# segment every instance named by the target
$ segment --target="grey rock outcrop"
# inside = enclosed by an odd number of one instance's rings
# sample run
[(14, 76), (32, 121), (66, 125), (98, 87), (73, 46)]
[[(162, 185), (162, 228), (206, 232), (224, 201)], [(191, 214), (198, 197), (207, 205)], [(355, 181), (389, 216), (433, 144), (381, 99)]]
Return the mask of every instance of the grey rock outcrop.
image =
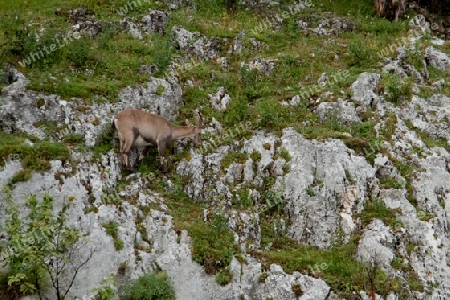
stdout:
[(438, 94), (436, 94), (427, 99), (424, 99), (414, 95), (410, 103), (399, 112), (399, 116), (402, 120), (406, 120), (410, 121), (413, 127), (429, 134), (430, 136), (448, 139), (450, 138), (449, 125), (445, 122), (450, 116), (450, 98), (446, 96)]
[(133, 108), (139, 109), (144, 108), (152, 112), (158, 112), (166, 118), (172, 121), (176, 119), (179, 113), (179, 107), (183, 104), (181, 88), (176, 79), (170, 77), (168, 80), (157, 78), (152, 78), (149, 82), (135, 88), (127, 87), (120, 91), (118, 98), (121, 102), (116, 107), (120, 109)]
[[(220, 147), (213, 153), (204, 157), (206, 168), (199, 168), (197, 162), (201, 161), (194, 156), (189, 162), (183, 161), (179, 166), (176, 172), (191, 178), (186, 187), (188, 194), (203, 200), (209, 199), (214, 202), (217, 194), (221, 194), (231, 201), (233, 196), (233, 191), (227, 186), (228, 180), (228, 172), (233, 172), (231, 177), (238, 178), (238, 182), (232, 181), (236, 188), (247, 181), (257, 185), (263, 183), (263, 177), (276, 175), (277, 181), (273, 188), (275, 193), (285, 207), (285, 215), (291, 225), (287, 230), (288, 235), (303, 243), (325, 248), (332, 243), (334, 234), (342, 228), (348, 235), (357, 227), (352, 218), (353, 213), (362, 211), (365, 200), (372, 192), (376, 193), (376, 181), (375, 170), (367, 163), (363, 157), (357, 156), (339, 140), (322, 143), (307, 140), (290, 128), (284, 130), (281, 138), (268, 134), (258, 133), (249, 140), (245, 141), (241, 151), (249, 154), (256, 152), (261, 153), (261, 158), (257, 163), (250, 158), (244, 164), (232, 164), (224, 177), (219, 176), (221, 170), (220, 163), (226, 152), (230, 151), (228, 147)], [(292, 158), (288, 161), (281, 157), (275, 158), (283, 146)], [(283, 166), (289, 164), (289, 171), (285, 173)], [(200, 180), (200, 173), (204, 174), (203, 178), (209, 178)], [(247, 169), (247, 163), (254, 166)]]
[(380, 97), (377, 95), (376, 90), (377, 87), (380, 82), (381, 78), (379, 74), (369, 73), (362, 73), (358, 78), (351, 86), (350, 88), (352, 92), (352, 100), (359, 104), (364, 110), (368, 108), (376, 107), (377, 103), (381, 101)]
[(437, 69), (442, 70), (449, 70), (450, 68), (450, 56), (438, 50), (431, 46), (426, 48), (425, 53), (425, 58), (429, 64)]
[[(303, 29), (303, 31), (310, 32), (317, 35), (332, 36), (339, 36), (343, 32), (351, 32), (356, 28), (354, 24), (345, 18), (337, 17), (338, 18), (326, 19), (321, 20), (316, 28), (311, 28)], [(300, 28), (304, 27), (302, 19), (301, 19), (296, 22), (300, 25)]]
[(248, 65), (247, 65), (243, 62), (241, 63), (241, 67), (245, 67), (249, 69), (250, 70), (256, 69), (257, 70), (262, 74), (266, 76), (270, 76), (276, 69), (275, 65), (277, 61), (276, 59), (274, 60), (269, 60), (259, 57), (258, 57), (248, 63)]
[(217, 110), (224, 110), (228, 107), (227, 106), (231, 100), (230, 96), (226, 93), (226, 91), (224, 87), (219, 87), (219, 88), (216, 94), (209, 94), (208, 96), (213, 107)]
[(363, 157), (357, 156), (340, 141), (334, 140), (323, 143), (306, 140), (292, 129), (283, 129), (282, 144), (292, 156), (290, 162), (290, 172), (284, 177), (278, 177), (276, 186), (283, 188), (283, 193), (286, 205), (286, 213), (289, 217), (291, 224), (288, 234), (300, 242), (325, 248), (332, 243), (334, 234), (342, 228), (345, 234), (349, 234), (356, 228), (352, 219), (354, 214), (362, 211), (366, 199), (376, 192), (376, 182), (375, 171), (366, 161)]
[(364, 262), (369, 265), (381, 267), (385, 270), (391, 270), (391, 263), (395, 256), (393, 251), (394, 237), (390, 231), (390, 227), (383, 224), (383, 222), (376, 219), (366, 227), (365, 231), (359, 243), (357, 251), (357, 255), (360, 261)]
[[(198, 299), (202, 300), (244, 297), (249, 300), (264, 295), (271, 295), (276, 299), (297, 299), (292, 289), (293, 285), (300, 285), (304, 294), (303, 299), (325, 298), (330, 289), (323, 280), (310, 277), (296, 272), (291, 275), (285, 273), (280, 266), (272, 264), (265, 274), (265, 284), (258, 283), (263, 273), (260, 263), (250, 256), (244, 255), (247, 264), (240, 263), (234, 257), (229, 269), (235, 279), (224, 287), (219, 286), (211, 276), (206, 276), (201, 266), (193, 262), (190, 247), (190, 239), (186, 231), (176, 232), (173, 228), (172, 217), (168, 215), (164, 200), (145, 187), (146, 181), (139, 177), (115, 197), (116, 204), (109, 203), (108, 195), (101, 193), (115, 184), (116, 178), (104, 174), (116, 174), (117, 159), (113, 152), (103, 156), (103, 163), (99, 165), (86, 162), (79, 164), (74, 176), (65, 176), (63, 181), (55, 180), (55, 172), (74, 173), (72, 170), (62, 167), (59, 161), (53, 161), (51, 170), (42, 174), (35, 174), (29, 182), (16, 184), (12, 192), (13, 200), (20, 206), (26, 195), (32, 194), (43, 195), (42, 184), (55, 200), (55, 206), (59, 207), (70, 197), (75, 197), (74, 206), (69, 210), (68, 226), (74, 226), (87, 236), (89, 248), (95, 251), (93, 257), (86, 266), (80, 270), (69, 295), (80, 298), (89, 297), (91, 289), (99, 286), (101, 279), (111, 273), (115, 274), (119, 272), (118, 282), (126, 278), (137, 278), (143, 274), (158, 269), (166, 270), (176, 290), (177, 299)], [(252, 235), (255, 215), (232, 212), (233, 222), (230, 226), (240, 232), (246, 232), (245, 239), (258, 240), (261, 234)], [(119, 222), (118, 238), (124, 242), (124, 248), (119, 251), (114, 249), (112, 237), (107, 235), (103, 225), (111, 221)], [(8, 179), (19, 167), (16, 162), (10, 161), (4, 170), (0, 172), (0, 178)], [(90, 192), (102, 199), (94, 200), (99, 210), (86, 213), (91, 204), (89, 197)], [(137, 227), (144, 228), (148, 236), (143, 236)], [(5, 220), (3, 208), (0, 214), (1, 220)], [(47, 296), (53, 299), (50, 291)]]
[(420, 72), (413, 66), (407, 63), (406, 60), (408, 57), (405, 47), (401, 47), (397, 49), (398, 54), (396, 60), (390, 62), (382, 68), (382, 72), (385, 73), (394, 74), (398, 75), (403, 78), (413, 78), (414, 82), (418, 84), (424, 84), (424, 77), (428, 77), (426, 69), (425, 69)]
[(157, 10), (152, 10), (149, 14), (142, 17), (142, 19), (138, 20), (134, 18), (126, 18), (119, 21), (123, 31), (127, 32), (134, 37), (139, 39), (143, 39), (143, 34), (148, 35), (153, 33), (157, 33), (161, 35), (164, 35), (170, 19), (169, 14), (163, 11)]
[(166, 27), (168, 26), (169, 20), (169, 16), (166, 12), (157, 10), (153, 10), (147, 15), (142, 18), (143, 28), (143, 29), (148, 35), (148, 33), (152, 33), (154, 32), (163, 35), (165, 34)]
[(122, 25), (122, 30), (129, 33), (130, 34), (134, 37), (139, 39), (143, 39), (143, 37), (141, 31), (139, 27), (135, 22), (125, 19), (120, 21), (121, 27)]
[(220, 57), (221, 43), (219, 39), (215, 37), (208, 38), (204, 36), (197, 32), (192, 33), (187, 30), (183, 28), (175, 25), (172, 29), (172, 35), (176, 45), (179, 49), (183, 50), (187, 57), (197, 57), (202, 60), (207, 60), (216, 59)]
[(337, 117), (337, 118), (341, 124), (350, 124), (362, 122), (356, 113), (355, 104), (352, 102), (345, 101), (339, 97), (338, 102), (322, 102), (317, 106), (316, 111), (319, 115), (319, 119), (323, 122), (330, 117)]
[(45, 134), (43, 130), (39, 128), (39, 124), (44, 121), (57, 122), (62, 122), (65, 117), (65, 107), (66, 102), (56, 95), (45, 96), (26, 89), (28, 81), (23, 74), (14, 69), (10, 69), (9, 72), (13, 83), (3, 89), (0, 98), (0, 125), (5, 132), (10, 133), (24, 132), (41, 139), (45, 139)]

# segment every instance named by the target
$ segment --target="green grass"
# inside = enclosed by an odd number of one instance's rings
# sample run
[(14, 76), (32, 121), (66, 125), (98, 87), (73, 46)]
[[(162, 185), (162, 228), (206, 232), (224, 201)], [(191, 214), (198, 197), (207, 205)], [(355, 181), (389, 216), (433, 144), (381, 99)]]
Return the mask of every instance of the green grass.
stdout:
[(19, 181), (26, 181), (30, 178), (33, 171), (46, 171), (50, 169), (50, 160), (55, 160), (70, 161), (70, 156), (69, 149), (65, 144), (46, 141), (37, 141), (33, 139), (35, 143), (31, 146), (25, 142), (25, 137), (17, 135), (6, 134), (6, 133), (0, 131), (0, 165), (3, 165), (7, 158), (13, 158), (20, 159), (22, 163), (23, 169), (12, 177), (10, 183), (13, 184)]
[(387, 208), (382, 200), (378, 198), (372, 200), (367, 200), (364, 206), (364, 211), (357, 215), (361, 218), (362, 225), (365, 226), (375, 219), (381, 219), (384, 223), (392, 228), (394, 228), (400, 222), (396, 218), (398, 211), (389, 209)]
[(123, 249), (124, 245), (124, 243), (118, 236), (118, 229), (120, 225), (121, 224), (115, 221), (110, 221), (110, 222), (102, 224), (106, 231), (106, 234), (111, 235), (109, 236), (113, 237), (115, 249), (118, 251)]
[(228, 168), (232, 163), (243, 164), (244, 164), (247, 159), (248, 159), (248, 155), (247, 153), (237, 152), (228, 152), (221, 161), (221, 167), (225, 169), (229, 169)]
[(229, 265), (234, 254), (238, 252), (237, 244), (234, 241), (234, 235), (231, 233), (227, 224), (227, 219), (223, 216), (215, 214), (216, 215), (211, 216), (212, 219), (210, 223), (206, 223), (200, 220), (189, 226), (188, 230), (192, 239), (192, 253), (194, 261), (204, 266), (206, 274), (216, 274), (217, 272), (221, 272), (223, 277), (225, 275), (224, 270)]
[[(346, 89), (360, 71), (375, 64), (375, 59), (367, 59), (368, 53), (374, 53), (378, 46), (385, 46), (386, 41), (392, 40), (405, 29), (403, 22), (388, 26), (386, 20), (372, 19), (373, 5), (363, 1), (336, 3), (330, 2), (316, 3), (314, 8), (303, 11), (284, 20), (286, 25), (276, 31), (266, 30), (257, 35), (259, 39), (271, 44), (254, 52), (247, 36), (243, 40), (246, 48), (241, 54), (229, 55), (230, 71), (222, 70), (215, 62), (202, 62), (180, 73), (180, 80), (195, 78), (202, 86), (202, 91), (196, 86), (185, 89), (186, 107), (182, 110), (183, 115), (199, 105), (204, 106), (207, 94), (216, 92), (219, 86), (225, 86), (233, 99), (225, 112), (216, 112), (205, 106), (203, 113), (207, 116), (214, 117), (227, 126), (251, 119), (255, 128), (279, 130), (287, 126), (296, 126), (299, 120), (315, 118), (304, 103), (296, 108), (287, 108), (280, 105), (280, 100), (288, 99), (302, 90), (297, 84), (301, 80), (306, 86), (314, 83), (322, 72), (332, 73), (361, 62), (365, 63), (349, 70), (351, 75), (342, 82), (338, 82), (328, 88), (337, 93)], [(101, 95), (114, 102), (121, 87), (145, 82), (149, 76), (136, 72), (142, 64), (156, 64), (159, 70), (157, 74), (162, 75), (172, 57), (184, 55), (171, 46), (168, 34), (164, 36), (154, 35), (139, 40), (120, 32), (120, 28), (110, 22), (121, 18), (115, 11), (127, 1), (97, 2), (86, 1), (81, 5), (93, 10), (97, 19), (106, 20), (103, 31), (93, 39), (84, 37), (59, 50), (28, 68), (23, 69), (31, 79), (30, 88), (49, 93), (57, 93), (66, 98), (75, 96), (89, 99), (97, 95)], [(17, 47), (17, 55), (4, 58), (10, 60), (24, 57), (33, 50), (50, 43), (55, 32), (63, 32), (69, 28), (63, 17), (54, 15), (54, 5), (41, 2), (37, 5), (28, 3), (11, 7), (2, 6), (10, 19), (4, 21), (6, 30), (5, 34), (9, 40), (3, 47)], [(175, 25), (179, 25), (191, 31), (197, 31), (208, 36), (233, 37), (242, 30), (252, 31), (264, 18), (258, 11), (246, 11), (238, 7), (233, 11), (228, 11), (226, 1), (215, 2), (200, 1), (195, 12), (186, 7), (172, 12), (167, 32)], [(361, 19), (351, 17), (351, 21), (364, 26), (355, 33), (343, 33), (337, 42), (348, 44), (350, 51), (341, 55), (341, 61), (335, 62), (331, 53), (340, 52), (341, 47), (332, 44), (323, 46), (327, 37), (299, 35), (293, 21), (299, 14), (316, 21), (328, 11), (351, 16), (353, 12), (363, 13)], [(240, 67), (241, 61), (248, 61), (257, 56), (276, 58), (276, 74), (266, 77), (255, 70), (250, 71)], [(24, 25), (31, 20), (45, 18), (54, 21), (52, 29), (46, 32), (39, 43), (28, 37), (33, 29), (26, 29)], [(326, 126), (318, 130), (316, 121), (311, 126), (302, 130), (311, 138), (339, 137)], [(162, 5), (151, 2), (130, 11), (128, 15), (137, 16), (145, 12), (147, 8)], [(288, 1), (275, 8), (280, 14), (296, 1)], [(76, 1), (70, 1), (59, 7), (65, 10), (78, 6)], [(297, 54), (299, 48), (304, 53), (315, 53), (315, 57)], [(35, 9), (37, 13), (30, 15), (22, 14), (28, 9)], [(83, 74), (85, 68), (95, 70), (92, 75)], [(12, 13), (15, 9), (23, 18), (16, 19)], [(221, 55), (226, 55), (228, 45), (224, 45)], [(67, 66), (71, 66), (76, 71), (67, 73)], [(192, 20), (185, 18), (188, 9)], [(364, 38), (364, 32), (369, 32), (372, 36)], [(212, 72), (215, 80), (210, 80)], [(13, 33), (27, 31), (18, 35)]]
[(382, 188), (387, 188), (400, 189), (404, 187), (405, 183), (404, 181), (396, 179), (397, 178), (391, 177), (384, 177), (380, 179), (380, 184)]
[[(357, 244), (355, 240), (351, 240), (346, 244), (337, 244), (326, 250), (321, 250), (314, 247), (299, 245), (294, 241), (284, 238), (278, 238), (274, 240), (272, 247), (275, 250), (266, 250), (261, 253), (253, 252), (253, 255), (261, 259), (264, 265), (268, 265), (274, 263), (280, 264), (287, 273), (298, 271), (311, 276), (322, 278), (331, 288), (342, 296), (350, 296), (354, 289), (359, 290), (363, 289), (368, 284), (367, 267), (353, 258)], [(377, 291), (382, 294), (386, 294), (390, 286), (384, 287), (381, 282), (377, 284)], [(386, 275), (378, 269), (376, 278), (381, 281)]]
[(386, 94), (385, 99), (396, 104), (400, 104), (404, 101), (410, 101), (412, 96), (412, 88), (413, 82), (411, 78), (409, 77), (405, 79), (402, 78), (398, 75), (387, 73), (383, 73), (382, 76), (380, 85), (384, 88)]

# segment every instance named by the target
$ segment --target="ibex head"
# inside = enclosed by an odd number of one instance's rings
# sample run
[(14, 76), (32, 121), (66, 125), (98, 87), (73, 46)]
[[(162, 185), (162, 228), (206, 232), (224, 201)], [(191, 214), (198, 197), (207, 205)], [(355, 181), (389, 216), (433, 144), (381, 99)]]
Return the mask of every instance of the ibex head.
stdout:
[(191, 135), (189, 135), (189, 137), (193, 142), (196, 147), (198, 147), (202, 146), (201, 131), (202, 124), (202, 120), (199, 114), (195, 112), (194, 113), (194, 117), (196, 121), (196, 125), (195, 126), (190, 123), (188, 119), (185, 120), (187, 126), (193, 130)]

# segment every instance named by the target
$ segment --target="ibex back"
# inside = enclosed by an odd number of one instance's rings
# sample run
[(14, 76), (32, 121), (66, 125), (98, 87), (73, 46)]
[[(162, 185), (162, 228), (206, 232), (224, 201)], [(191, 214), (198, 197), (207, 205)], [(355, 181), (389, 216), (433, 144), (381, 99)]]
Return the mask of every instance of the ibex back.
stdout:
[(201, 119), (199, 115), (195, 113), (196, 126), (192, 125), (187, 119), (185, 121), (188, 126), (178, 126), (172, 124), (162, 116), (152, 114), (146, 111), (133, 109), (128, 109), (121, 112), (115, 116), (112, 122), (112, 127), (117, 130), (120, 143), (120, 153), (122, 154), (123, 162), (126, 168), (130, 168), (128, 156), (132, 146), (145, 146), (143, 154), (139, 157), (139, 161), (143, 159), (148, 145), (156, 145), (158, 148), (161, 169), (165, 172), (165, 153), (168, 146), (173, 140), (187, 137), (191, 139), (195, 146), (202, 146), (201, 133)]

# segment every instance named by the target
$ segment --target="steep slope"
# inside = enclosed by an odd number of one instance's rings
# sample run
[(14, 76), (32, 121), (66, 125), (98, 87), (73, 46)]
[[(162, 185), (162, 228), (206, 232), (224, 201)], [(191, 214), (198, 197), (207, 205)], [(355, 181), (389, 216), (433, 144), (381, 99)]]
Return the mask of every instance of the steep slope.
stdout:
[[(0, 155), (6, 160), (0, 171), (0, 185), (7, 185), (0, 195), (0, 224), (3, 229), (8, 218), (8, 198), (21, 208), (27, 195), (49, 193), (55, 200), (55, 210), (73, 198), (67, 222), (89, 238), (82, 255), (94, 249), (93, 258), (78, 272), (69, 296), (87, 298), (106, 276), (113, 273), (121, 294), (123, 285), (147, 272), (166, 270), (178, 299), (354, 299), (356, 293), (363, 299), (447, 299), (450, 295), (447, 217), (449, 181), (449, 84), (450, 60), (448, 43), (430, 35), (430, 24), (421, 16), (392, 25), (365, 15), (351, 19), (326, 10), (308, 1), (287, 4), (241, 3), (235, 9), (198, 3), (113, 3), (115, 14), (107, 13), (107, 4), (90, 9), (72, 7), (55, 9), (57, 25), (65, 15), (72, 24), (65, 35), (76, 37), (65, 46), (23, 66), (24, 60), (49, 42), (46, 32), (55, 33), (42, 22), (36, 48), (9, 49), (11, 55), (4, 70), (5, 82), (0, 99)], [(110, 127), (111, 116), (128, 106), (157, 112), (176, 123), (191, 115), (197, 107), (205, 119), (203, 148), (195, 149), (184, 141), (175, 143), (168, 174), (159, 172), (154, 149), (134, 173), (122, 170)], [(7, 250), (8, 236), (2, 232), (2, 254)], [(108, 233), (108, 224), (117, 224), (115, 235)], [(47, 297), (54, 298), (52, 289), (46, 290)], [(134, 149), (132, 161), (136, 161), (138, 149)], [(368, 8), (357, 1), (360, 10)]]

